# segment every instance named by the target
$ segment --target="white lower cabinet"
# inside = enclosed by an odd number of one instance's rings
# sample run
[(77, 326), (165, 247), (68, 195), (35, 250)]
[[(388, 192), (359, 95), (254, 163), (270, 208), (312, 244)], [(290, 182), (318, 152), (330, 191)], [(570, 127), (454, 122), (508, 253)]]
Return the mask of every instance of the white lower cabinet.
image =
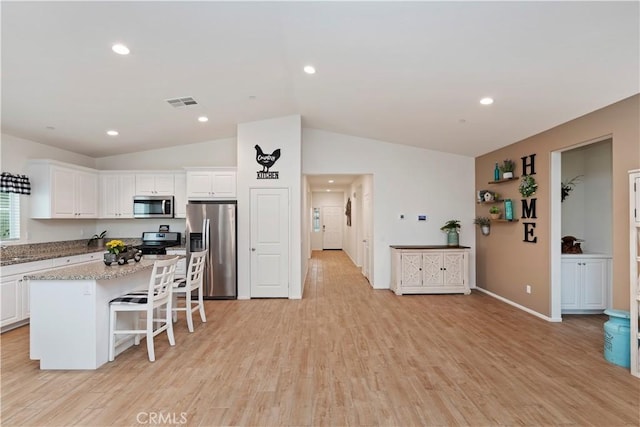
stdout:
[(611, 278), (611, 258), (603, 255), (595, 255), (584, 254), (580, 255), (563, 255), (561, 271), (561, 307), (562, 313), (571, 314), (601, 312), (608, 307)]
[(42, 271), (95, 261), (102, 260), (104, 252), (97, 252), (39, 261), (10, 265), (2, 268), (2, 276), (0, 280), (0, 299), (1, 303), (0, 322), (0, 327), (2, 332), (10, 330), (28, 323), (30, 315), (29, 284), (28, 280), (23, 279), (25, 275), (28, 275)]
[(0, 296), (1, 306), (0, 327), (2, 332), (21, 326), (27, 323), (30, 316), (29, 291), (29, 281), (23, 279), (25, 275), (45, 270), (52, 269), (52, 260), (39, 261), (12, 265), (2, 267), (2, 276), (0, 280)]
[(469, 248), (463, 247), (449, 248), (445, 246), (392, 246), (392, 279), (391, 288), (397, 295), (408, 294), (430, 294), (459, 293), (470, 294), (468, 273), (469, 269)]

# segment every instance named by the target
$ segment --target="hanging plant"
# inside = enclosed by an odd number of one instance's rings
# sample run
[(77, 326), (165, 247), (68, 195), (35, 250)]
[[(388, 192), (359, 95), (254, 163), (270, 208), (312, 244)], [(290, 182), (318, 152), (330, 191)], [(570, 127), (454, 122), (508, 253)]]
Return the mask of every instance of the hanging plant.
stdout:
[(570, 192), (574, 189), (576, 183), (580, 182), (580, 178), (584, 175), (579, 175), (565, 182), (561, 182), (561, 202), (565, 202), (563, 201), (568, 197)]
[(528, 175), (523, 176), (519, 186), (519, 190), (520, 194), (524, 197), (529, 197), (535, 194), (538, 185), (532, 175)]

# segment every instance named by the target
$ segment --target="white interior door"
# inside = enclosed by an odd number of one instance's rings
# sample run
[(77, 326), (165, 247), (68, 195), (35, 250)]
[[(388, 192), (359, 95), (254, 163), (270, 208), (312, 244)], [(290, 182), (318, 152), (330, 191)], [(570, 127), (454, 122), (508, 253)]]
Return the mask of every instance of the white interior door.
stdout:
[(321, 213), (323, 237), (323, 249), (342, 249), (342, 208), (334, 206), (324, 206)]
[(372, 242), (370, 241), (372, 234), (372, 222), (371, 218), (372, 208), (371, 195), (368, 191), (363, 194), (363, 241), (362, 239), (363, 247), (363, 254), (362, 273), (371, 284), (371, 248)]
[(289, 256), (288, 232), (289, 228), (289, 197), (287, 189), (251, 189), (250, 224), (251, 257), (250, 278), (252, 298), (276, 298), (289, 296), (288, 264)]

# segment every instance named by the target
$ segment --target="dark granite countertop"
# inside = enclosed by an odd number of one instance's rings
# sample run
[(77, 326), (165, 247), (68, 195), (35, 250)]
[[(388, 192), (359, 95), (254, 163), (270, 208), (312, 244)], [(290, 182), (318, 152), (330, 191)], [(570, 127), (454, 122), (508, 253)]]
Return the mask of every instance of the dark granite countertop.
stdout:
[(467, 249), (471, 248), (467, 246), (459, 246), (437, 245), (389, 245), (393, 249), (433, 249), (444, 250)]
[[(0, 266), (5, 266), (71, 256), (100, 252), (106, 252), (106, 248), (87, 244), (87, 239), (78, 240), (40, 243), (7, 246), (0, 249)], [(129, 246), (133, 246), (141, 244), (141, 240), (136, 238), (109, 238), (105, 241), (116, 239), (121, 240)]]

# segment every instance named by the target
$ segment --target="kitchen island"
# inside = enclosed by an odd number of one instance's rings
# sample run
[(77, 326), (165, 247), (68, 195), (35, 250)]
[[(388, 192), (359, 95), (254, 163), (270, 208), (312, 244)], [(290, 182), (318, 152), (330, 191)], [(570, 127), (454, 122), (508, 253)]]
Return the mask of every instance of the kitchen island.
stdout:
[[(129, 291), (147, 289), (153, 265), (156, 259), (167, 259), (175, 256), (145, 255), (140, 262), (131, 261), (123, 266), (115, 264), (107, 266), (101, 261), (41, 272), (25, 276), (30, 285), (31, 323), (30, 330), (30, 359), (39, 360), (41, 369), (96, 369), (108, 361), (109, 326), (109, 302), (114, 298)], [(133, 344), (133, 336), (116, 348), (116, 355)], [(118, 325), (133, 324), (134, 317), (118, 316)]]

